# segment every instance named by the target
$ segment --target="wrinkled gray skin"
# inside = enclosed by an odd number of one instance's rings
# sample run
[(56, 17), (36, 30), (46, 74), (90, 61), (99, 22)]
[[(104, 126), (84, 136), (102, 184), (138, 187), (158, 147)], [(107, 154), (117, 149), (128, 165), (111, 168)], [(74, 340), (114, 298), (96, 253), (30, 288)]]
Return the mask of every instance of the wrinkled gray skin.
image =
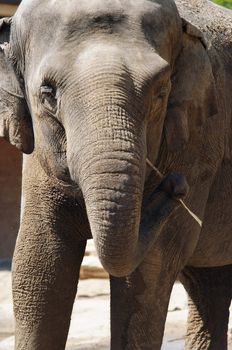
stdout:
[[(32, 154), (25, 157), (23, 179), (24, 206), (22, 223), (15, 251), (13, 269), (13, 291), (16, 322), (16, 350), (61, 350), (65, 347), (73, 301), (76, 293), (79, 271), (87, 239), (93, 236), (99, 258), (111, 276), (111, 350), (160, 350), (170, 293), (174, 282), (179, 274), (189, 294), (189, 316), (186, 349), (203, 350), (227, 350), (226, 338), (232, 285), (231, 195), (232, 191), (231, 134), (232, 50), (231, 46), (232, 24), (231, 12), (201, 0), (179, 1), (166, 0), (146, 1), (72, 0), (65, 2), (58, 0), (23, 0), (13, 20), (1, 21), (1, 43), (6, 42), (0, 49), (0, 134), (25, 153)], [(202, 229), (174, 198), (187, 194), (187, 185), (182, 175), (170, 174), (160, 186), (157, 176), (146, 165), (146, 156), (165, 174), (174, 171), (186, 175), (190, 188), (185, 201), (204, 222)]]

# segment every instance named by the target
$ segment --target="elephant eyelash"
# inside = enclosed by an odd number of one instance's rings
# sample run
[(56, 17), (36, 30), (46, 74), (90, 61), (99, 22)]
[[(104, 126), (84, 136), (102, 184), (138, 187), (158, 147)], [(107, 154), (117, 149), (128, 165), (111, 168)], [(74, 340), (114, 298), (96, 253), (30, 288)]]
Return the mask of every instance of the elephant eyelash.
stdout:
[(54, 93), (54, 89), (50, 86), (41, 86), (41, 93), (44, 94), (54, 94), (53, 91)]
[(159, 92), (155, 94), (154, 94), (152, 98), (152, 104), (155, 106), (160, 105), (160, 103), (162, 103), (166, 96), (166, 92)]
[(51, 96), (54, 98), (56, 98), (57, 92), (56, 84), (52, 81), (48, 81), (46, 78), (42, 84), (40, 88), (40, 90), (41, 94)]
[(161, 82), (160, 82), (159, 86), (154, 87), (152, 93), (153, 99), (156, 99), (160, 97), (161, 98), (166, 97), (170, 90), (170, 86), (169, 81), (165, 79)]
[(162, 87), (158, 93), (157, 97), (159, 98), (163, 98), (166, 97), (169, 91), (169, 88), (165, 86), (163, 87)]
[(57, 90), (54, 85), (50, 83), (45, 82), (41, 85), (40, 90), (40, 94), (41, 102), (43, 106), (47, 112), (53, 115), (57, 114), (58, 106), (58, 101)]

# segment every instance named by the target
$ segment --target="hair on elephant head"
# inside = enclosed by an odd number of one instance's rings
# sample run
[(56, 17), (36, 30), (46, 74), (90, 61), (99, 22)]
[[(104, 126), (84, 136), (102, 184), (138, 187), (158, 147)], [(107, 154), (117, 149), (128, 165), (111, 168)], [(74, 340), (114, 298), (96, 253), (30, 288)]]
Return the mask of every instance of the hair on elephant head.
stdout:
[(0, 134), (27, 154), (33, 151), (33, 124), (36, 155), (46, 173), (66, 182), (79, 185), (83, 193), (92, 232), (103, 265), (111, 272), (123, 274), (131, 270), (120, 266), (131, 266), (132, 257), (136, 255), (146, 168), (147, 153), (152, 161), (156, 160), (160, 152), (161, 139), (164, 132), (169, 151), (180, 150), (188, 141), (194, 128), (217, 111), (213, 73), (202, 35), (196, 28), (181, 20), (174, 1), (119, 1), (93, 0), (90, 7), (85, 0), (69, 1), (65, 12), (58, 1), (35, 0), (30, 2), (23, 0), (14, 18), (10, 32), (10, 20), (2, 20), (0, 37), (6, 36), (8, 44), (2, 44), (0, 66), (1, 74), (5, 78), (0, 81)]

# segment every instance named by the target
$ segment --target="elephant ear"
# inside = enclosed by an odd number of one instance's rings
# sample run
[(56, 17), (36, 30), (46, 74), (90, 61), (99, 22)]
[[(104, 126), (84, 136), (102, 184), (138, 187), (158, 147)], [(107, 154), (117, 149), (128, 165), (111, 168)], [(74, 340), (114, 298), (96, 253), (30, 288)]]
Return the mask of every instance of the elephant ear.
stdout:
[(10, 46), (9, 42), (11, 26), (11, 18), (0, 19), (0, 77), (1, 75), (0, 84), (0, 137), (4, 138), (23, 152), (28, 154), (32, 152), (34, 147), (34, 140), (33, 131), (30, 114), (17, 76), (14, 70), (10, 56)]
[(175, 63), (174, 72), (172, 79), (172, 89), (169, 97), (167, 113), (165, 124), (165, 134), (168, 150), (171, 152), (181, 151), (189, 140), (191, 127), (196, 128), (204, 124), (205, 120), (218, 112), (216, 90), (215, 83), (210, 60), (207, 51), (207, 43), (201, 31), (183, 19), (183, 46), (180, 54)]

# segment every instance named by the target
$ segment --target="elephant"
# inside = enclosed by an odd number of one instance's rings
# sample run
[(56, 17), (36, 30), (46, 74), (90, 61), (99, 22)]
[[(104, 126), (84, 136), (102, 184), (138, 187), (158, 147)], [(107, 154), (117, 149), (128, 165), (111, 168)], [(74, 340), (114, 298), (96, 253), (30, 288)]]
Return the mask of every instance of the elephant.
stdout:
[[(111, 300), (111, 350), (157, 350), (161, 348), (169, 300), (172, 288), (177, 278), (182, 282), (189, 295), (189, 313), (185, 349), (204, 350), (226, 350), (229, 312), (232, 290), (231, 194), (232, 190), (231, 118), (232, 112), (231, 92), (232, 88), (232, 13), (206, 0), (88, 0), (70, 0), (64, 3), (60, 0), (22, 0), (15, 16), (0, 21), (0, 135), (24, 153), (23, 172), (23, 199), (22, 218), (13, 260), (13, 295), (16, 326), (15, 350), (63, 350), (66, 343), (73, 303), (77, 289), (80, 268), (87, 240), (93, 238), (99, 258), (110, 276)], [(186, 204), (204, 223), (200, 226), (179, 202), (183, 197)], [(147, 163), (146, 158), (165, 176), (162, 181)]]

